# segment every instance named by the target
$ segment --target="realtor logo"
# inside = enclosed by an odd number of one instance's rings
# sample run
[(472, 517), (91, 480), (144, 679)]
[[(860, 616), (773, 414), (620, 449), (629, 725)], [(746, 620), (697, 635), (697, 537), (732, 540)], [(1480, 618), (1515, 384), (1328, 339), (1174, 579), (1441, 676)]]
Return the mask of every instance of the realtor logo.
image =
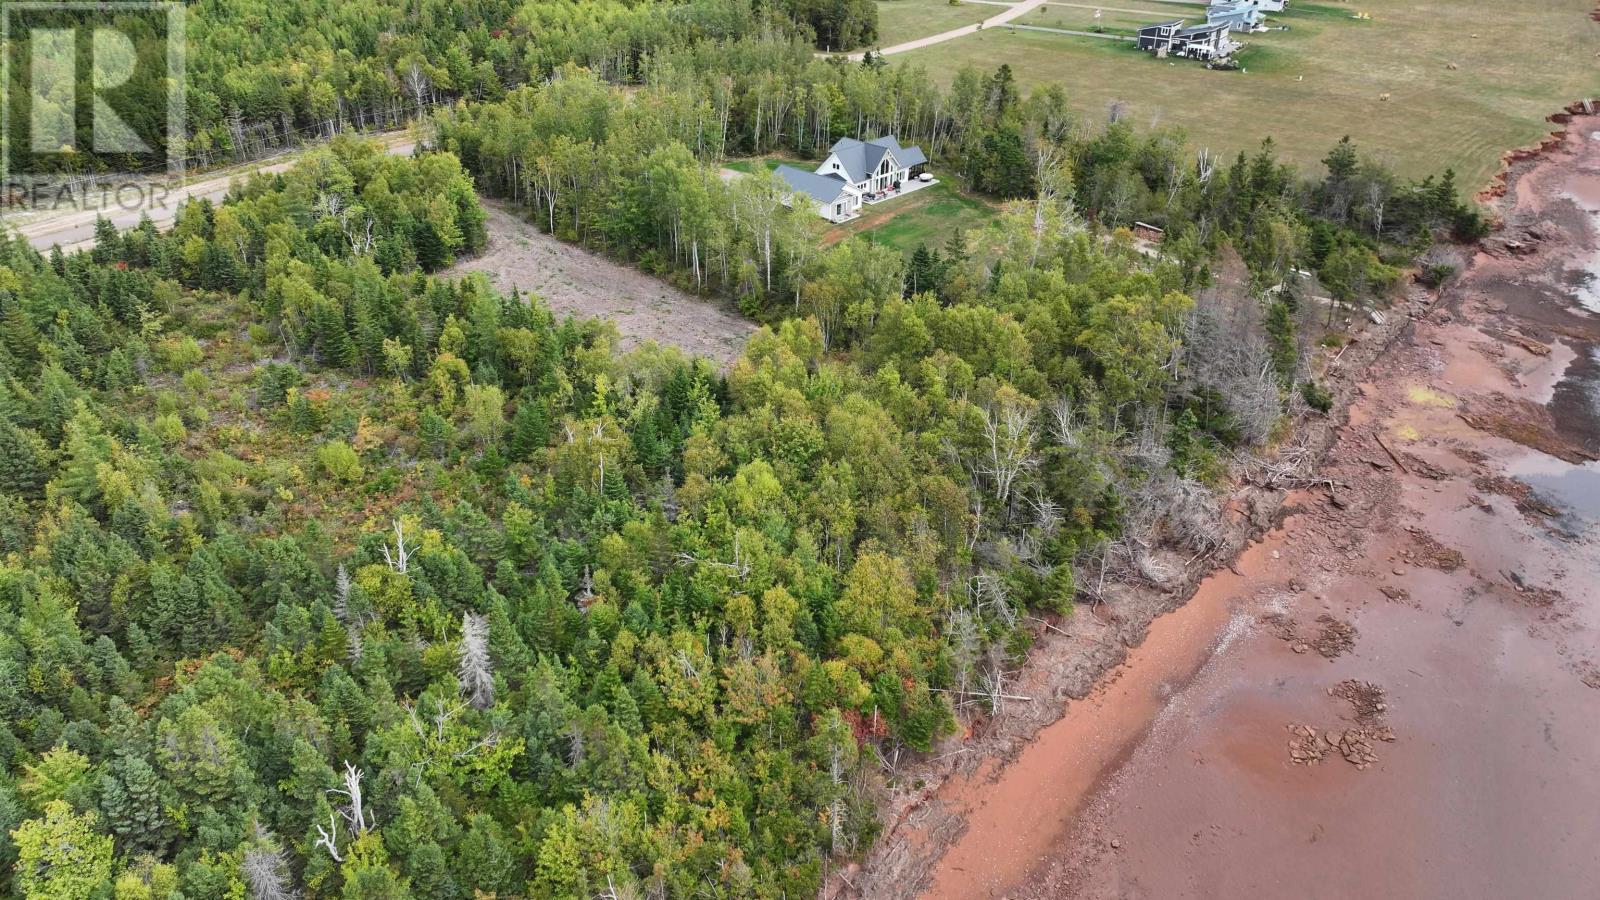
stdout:
[(182, 172), (185, 136), (184, 58), (184, 6), (175, 2), (15, 2), (0, 0), (0, 167), (13, 197), (18, 187), (122, 183), (158, 179)]

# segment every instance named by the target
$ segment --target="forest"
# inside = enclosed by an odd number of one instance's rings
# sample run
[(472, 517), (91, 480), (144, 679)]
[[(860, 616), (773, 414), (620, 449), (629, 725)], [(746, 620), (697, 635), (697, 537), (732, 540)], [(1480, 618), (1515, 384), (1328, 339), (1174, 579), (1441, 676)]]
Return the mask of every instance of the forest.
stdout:
[[(171, 230), (100, 228), (93, 252), (40, 254), (18, 239), (0, 244), (0, 594), (0, 883), (26, 898), (798, 897), (872, 844), (881, 788), (900, 765), (1002, 705), (1040, 617), (1067, 615), (1107, 577), (1165, 579), (1152, 545), (1200, 558), (1214, 548), (1230, 463), (1279, 442), (1294, 420), (1326, 407), (1305, 358), (1335, 312), (1382, 300), (1435, 236), (1483, 227), (1450, 178), (1403, 184), (1344, 141), (1315, 178), (1278, 163), (1270, 145), (1228, 161), (1192, 152), (1180, 134), (1072, 117), (1059, 87), (1020, 98), (1008, 71), (964, 71), (942, 92), (918, 70), (817, 61), (809, 49), (843, 7), (760, 10), (738, 4), (413, 4), (340, 10), (335, 47), (298, 39), (319, 4), (279, 3), (222, 20), (205, 1), (194, 5), (196, 49), (236, 56), (196, 82), (246, 121), (288, 128), (404, 102), (377, 89), (362, 103), (330, 71), (367, 71), (392, 90), (414, 69), (412, 101), (470, 97), (430, 116), (430, 151), (402, 159), (342, 136), (281, 174), (252, 176), (220, 204), (191, 203)], [(621, 354), (612, 324), (555, 318), (539, 299), (437, 274), (487, 244), (478, 191), (510, 200), (552, 233), (738, 305), (764, 326), (728, 371), (653, 345)], [(830, 244), (762, 178), (723, 182), (715, 165), (732, 152), (814, 154), (838, 136), (888, 132), (920, 142), (979, 191), (1010, 201), (995, 226), (907, 256), (859, 237)], [(1124, 228), (1138, 218), (1168, 228), (1158, 257), (1142, 254)], [(1215, 272), (1231, 253), (1250, 273), (1244, 291), (1214, 290)], [(1302, 271), (1315, 273), (1333, 301), (1325, 312), (1304, 295)], [(336, 94), (319, 114), (291, 78)]]

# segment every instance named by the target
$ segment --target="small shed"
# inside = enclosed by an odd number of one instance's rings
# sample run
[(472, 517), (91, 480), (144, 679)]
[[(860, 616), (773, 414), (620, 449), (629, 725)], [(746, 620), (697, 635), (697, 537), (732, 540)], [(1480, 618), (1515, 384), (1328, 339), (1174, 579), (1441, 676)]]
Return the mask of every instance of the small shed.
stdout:
[(1164, 229), (1141, 221), (1136, 221), (1133, 225), (1133, 233), (1136, 238), (1153, 243), (1161, 243), (1164, 239)]

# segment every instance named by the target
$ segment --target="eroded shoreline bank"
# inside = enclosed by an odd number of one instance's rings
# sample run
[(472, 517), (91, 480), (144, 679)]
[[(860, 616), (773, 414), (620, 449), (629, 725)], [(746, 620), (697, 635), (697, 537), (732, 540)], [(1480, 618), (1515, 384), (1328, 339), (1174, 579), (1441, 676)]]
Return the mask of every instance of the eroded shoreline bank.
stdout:
[[(1091, 848), (1108, 853), (1113, 836), (1093, 846), (1078, 815), (1089, 797), (1103, 800), (1173, 708), (1172, 698), (1203, 674), (1222, 649), (1256, 642), (1264, 631), (1262, 615), (1284, 616), (1315, 638), (1318, 615), (1360, 617), (1302, 578), (1265, 588), (1260, 577), (1320, 563), (1291, 559), (1290, 544), (1305, 540), (1301, 517), (1316, 521), (1322, 506), (1342, 513), (1359, 502), (1351, 497), (1310, 492), (1289, 499), (1289, 527), (1251, 545), (1279, 517), (1286, 493), (1248, 485), (1233, 502), (1233, 544), (1217, 557), (1239, 561), (1207, 578), (1200, 572), (1171, 594), (1125, 590), (1096, 615), (1078, 615), (1042, 642), (1018, 691), (1037, 698), (924, 766), (913, 777), (930, 786), (893, 797), (891, 826), (862, 870), (846, 873), (848, 888), (865, 897), (966, 897), (1103, 893), (1071, 874), (1107, 865), (1083, 866)], [(1560, 295), (1562, 285), (1540, 283), (1536, 291), (1515, 269), (1541, 267), (1549, 235), (1528, 234), (1528, 196), (1541, 196), (1552, 160), (1594, 120), (1580, 117), (1537, 155), (1519, 154), (1511, 164), (1501, 205), (1507, 228), (1487, 244), (1457, 294), (1441, 305), (1419, 292), (1346, 354), (1332, 380), (1349, 406), (1350, 423), (1311, 422), (1307, 437), (1319, 454), (1341, 440), (1328, 459), (1329, 471), (1339, 472), (1350, 452), (1384, 459), (1393, 447), (1418, 460), (1445, 440), (1470, 451), (1471, 416), (1482, 426), (1505, 431), (1524, 413), (1554, 441), (1581, 448), (1587, 427), (1551, 401), (1584, 399), (1565, 370), (1583, 371), (1586, 321), (1518, 319), (1491, 299), (1514, 281), (1528, 298), (1527, 309), (1544, 309)], [(1413, 326), (1416, 333), (1396, 348), (1395, 355), (1469, 353), (1486, 365), (1452, 363), (1464, 386), (1410, 384), (1427, 403), (1456, 403), (1432, 408), (1468, 435), (1388, 435), (1378, 429), (1380, 405), (1359, 379), (1393, 340)], [(1531, 466), (1522, 447), (1503, 441), (1460, 473), (1430, 462), (1417, 471), (1448, 473), (1478, 497), (1477, 480), (1516, 492), (1529, 485), (1500, 470)], [(1317, 521), (1317, 540), (1340, 538), (1362, 527), (1390, 527), (1407, 509), (1396, 501), (1359, 507), (1369, 521)], [(1293, 765), (1281, 748), (1288, 722), (1278, 722), (1263, 765)], [(1522, 403), (1500, 403), (1522, 390), (1534, 409), (1550, 403), (1556, 414), (1541, 416)], [(1416, 552), (1410, 545), (1385, 548), (1384, 539), (1371, 542), (1382, 555)], [(1340, 551), (1353, 566), (1363, 558), (1364, 544)], [(1385, 357), (1384, 391), (1395, 389)], [(1356, 466), (1384, 475), (1358, 454)], [(1429, 495), (1447, 487), (1427, 477)], [(1570, 220), (1560, 225), (1564, 232), (1582, 224)], [(1347, 472), (1345, 484), (1366, 484)], [(1302, 624), (1293, 613), (1315, 612)], [(1181, 602), (1203, 580), (1195, 599)], [(1296, 661), (1305, 656), (1275, 647)]]

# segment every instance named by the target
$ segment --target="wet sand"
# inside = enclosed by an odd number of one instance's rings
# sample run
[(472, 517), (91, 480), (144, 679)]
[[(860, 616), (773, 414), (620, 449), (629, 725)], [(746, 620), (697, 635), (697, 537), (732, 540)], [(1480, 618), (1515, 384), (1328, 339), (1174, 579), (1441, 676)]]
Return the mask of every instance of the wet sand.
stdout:
[[(928, 897), (1592, 897), (1600, 880), (1596, 802), (1600, 796), (1600, 462), (1600, 385), (1596, 381), (1600, 318), (1583, 309), (1584, 271), (1600, 258), (1600, 118), (1574, 122), (1562, 144), (1512, 171), (1502, 209), (1506, 222), (1440, 304), (1416, 310), (1409, 337), (1374, 365), (1321, 472), (1332, 483), (1292, 496), (1290, 516), (1234, 566), (1204, 582), (1192, 601), (1151, 625), (1148, 637), (1094, 694), (1069, 706), (1011, 765), (950, 787), (968, 806), (967, 825), (936, 867)], [(1354, 684), (1367, 705), (1333, 695)]]

